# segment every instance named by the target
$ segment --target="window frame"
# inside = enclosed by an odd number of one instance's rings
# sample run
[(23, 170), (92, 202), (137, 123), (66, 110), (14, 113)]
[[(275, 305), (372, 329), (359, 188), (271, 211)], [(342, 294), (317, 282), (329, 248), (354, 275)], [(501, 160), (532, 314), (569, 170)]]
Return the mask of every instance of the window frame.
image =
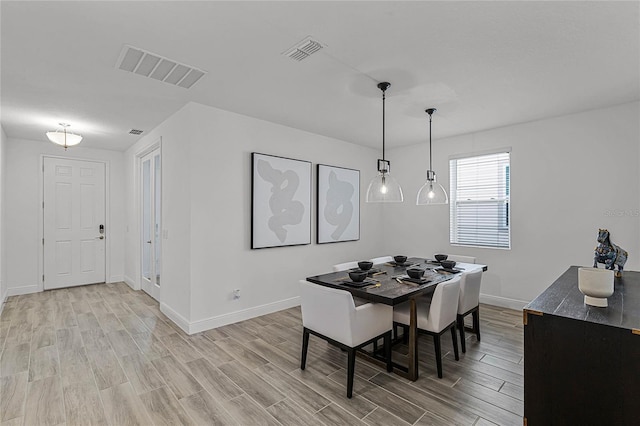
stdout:
[[(504, 148), (453, 155), (449, 157), (450, 197), (450, 218), (449, 243), (453, 246), (502, 250), (511, 250), (512, 246), (511, 235), (511, 228), (512, 224), (511, 217), (511, 155), (512, 151), (511, 147), (504, 147)], [(504, 189), (505, 193), (504, 197), (492, 197), (483, 199), (459, 201), (457, 200), (458, 190), (457, 183), (458, 179), (457, 160), (488, 156), (497, 154), (508, 154), (508, 161), (506, 165)], [(492, 202), (499, 206), (499, 203), (505, 203), (506, 212), (504, 216), (505, 226), (503, 227), (498, 226), (496, 229), (506, 229), (508, 240), (508, 246), (498, 245), (487, 245), (471, 243), (460, 243), (458, 237), (459, 221), (457, 218), (457, 206), (460, 204), (478, 204)], [(453, 176), (452, 160), (456, 160), (456, 175)], [(453, 227), (453, 226), (455, 226), (455, 233)]]

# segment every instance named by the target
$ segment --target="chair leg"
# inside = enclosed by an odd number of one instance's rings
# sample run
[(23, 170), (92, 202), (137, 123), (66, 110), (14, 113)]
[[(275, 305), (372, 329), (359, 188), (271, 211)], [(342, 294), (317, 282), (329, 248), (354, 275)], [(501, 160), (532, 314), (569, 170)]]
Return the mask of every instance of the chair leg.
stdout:
[(457, 362), (459, 359), (459, 355), (457, 338), (456, 327), (455, 323), (454, 323), (451, 328), (451, 332), (453, 343), (453, 344), (455, 359)]
[(304, 370), (306, 366), (306, 360), (310, 333), (309, 332), (307, 328), (304, 328), (303, 331), (302, 353), (301, 356), (301, 370)]
[(441, 344), (440, 335), (434, 335), (434, 342), (436, 359), (437, 367), (437, 373), (439, 378), (443, 378), (442, 369), (442, 365)]
[(475, 331), (476, 335), (478, 341), (480, 341), (480, 330), (479, 313), (479, 309), (472, 313), (473, 321), (473, 327)]
[(409, 332), (409, 326), (403, 325), (403, 344), (408, 344)]
[(347, 381), (347, 398), (351, 398), (352, 396), (354, 378), (355, 364), (355, 349), (351, 348), (347, 350), (348, 354), (348, 367), (347, 376), (348, 374)]
[(460, 337), (461, 343), (461, 348), (463, 353), (466, 353), (466, 345), (464, 325), (464, 318), (462, 315), (458, 315), (457, 318), (457, 326), (459, 330)]
[(385, 357), (387, 365), (387, 371), (390, 372), (392, 371), (392, 358), (391, 343), (392, 337), (391, 330), (384, 335), (384, 343)]

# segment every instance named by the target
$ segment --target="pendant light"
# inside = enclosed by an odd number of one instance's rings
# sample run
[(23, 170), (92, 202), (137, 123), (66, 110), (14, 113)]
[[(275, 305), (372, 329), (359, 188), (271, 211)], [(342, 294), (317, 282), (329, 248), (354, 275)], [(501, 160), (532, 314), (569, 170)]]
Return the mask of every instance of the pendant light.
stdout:
[(59, 130), (46, 132), (46, 135), (49, 140), (54, 143), (63, 146), (66, 151), (69, 146), (73, 146), (79, 144), (83, 138), (82, 136), (74, 133), (67, 132), (66, 128), (71, 126), (69, 124), (63, 123), (58, 123), (62, 127), (62, 131)]
[(429, 116), (429, 170), (427, 170), (427, 175), (425, 184), (418, 190), (416, 205), (448, 204), (448, 197), (444, 188), (436, 180), (436, 176), (432, 166), (432, 139), (431, 132), (432, 114), (437, 110), (434, 108), (430, 108), (425, 111)]
[(376, 86), (382, 91), (383, 111), (382, 134), (382, 159), (377, 160), (378, 175), (372, 179), (367, 189), (366, 198), (366, 203), (379, 202), (403, 202), (403, 193), (401, 187), (397, 182), (390, 174), (390, 162), (385, 157), (385, 95), (386, 91), (391, 84), (387, 82), (381, 82)]

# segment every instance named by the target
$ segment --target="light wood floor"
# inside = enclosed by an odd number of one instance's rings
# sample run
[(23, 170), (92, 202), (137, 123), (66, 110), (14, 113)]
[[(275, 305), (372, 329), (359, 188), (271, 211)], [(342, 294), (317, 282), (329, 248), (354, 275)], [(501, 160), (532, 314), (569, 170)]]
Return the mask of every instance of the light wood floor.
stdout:
[(444, 339), (444, 379), (436, 378), (432, 341), (427, 335), (420, 338), (420, 379), (412, 383), (357, 359), (353, 399), (346, 399), (346, 355), (339, 350), (312, 336), (306, 370), (300, 371), (301, 319), (298, 307), (190, 336), (182, 332), (161, 313), (157, 303), (144, 293), (132, 291), (124, 282), (57, 290), (9, 298), (0, 319), (0, 386), (0, 420), (2, 425), (176, 424), (305, 425), (344, 425), (348, 424), (391, 425), (486, 425), (490, 424), (521, 425), (523, 410), (523, 338), (520, 312), (481, 305), (482, 342), (468, 336), (466, 354), (457, 362), (453, 359), (449, 334)]

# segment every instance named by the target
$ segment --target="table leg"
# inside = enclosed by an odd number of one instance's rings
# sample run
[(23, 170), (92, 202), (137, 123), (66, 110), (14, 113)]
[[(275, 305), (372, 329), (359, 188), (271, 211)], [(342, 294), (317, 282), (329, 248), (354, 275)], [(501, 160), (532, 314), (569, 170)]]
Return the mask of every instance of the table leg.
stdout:
[(410, 307), (409, 336), (408, 363), (408, 378), (415, 382), (418, 378), (418, 346), (417, 339), (418, 335), (417, 330), (417, 311), (415, 298), (409, 299)]

